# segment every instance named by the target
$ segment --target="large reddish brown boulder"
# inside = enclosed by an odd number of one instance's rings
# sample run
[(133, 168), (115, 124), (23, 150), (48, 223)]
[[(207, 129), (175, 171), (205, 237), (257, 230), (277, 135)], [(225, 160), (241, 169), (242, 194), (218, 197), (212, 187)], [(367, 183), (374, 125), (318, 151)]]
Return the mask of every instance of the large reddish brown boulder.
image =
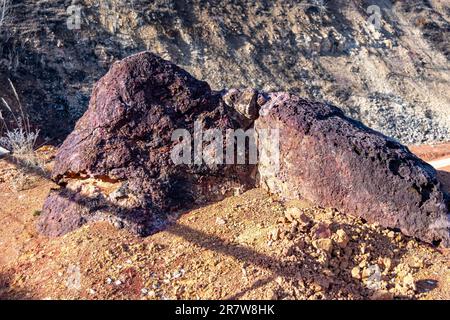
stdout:
[[(99, 81), (94, 89), (88, 110), (62, 145), (57, 155), (52, 177), (61, 187), (51, 192), (45, 203), (38, 225), (40, 232), (53, 236), (62, 235), (90, 221), (106, 220), (141, 235), (146, 235), (161, 228), (169, 217), (194, 206), (221, 199), (237, 190), (241, 191), (256, 186), (256, 172), (261, 186), (285, 199), (307, 198), (322, 206), (337, 208), (342, 211), (388, 227), (397, 228), (406, 234), (431, 242), (439, 242), (450, 247), (449, 196), (442, 191), (434, 169), (410, 153), (406, 147), (348, 118), (337, 108), (326, 104), (312, 103), (287, 93), (264, 94), (250, 89), (213, 92), (207, 83), (195, 79), (182, 69), (146, 51), (130, 57), (113, 65), (108, 74)], [(259, 156), (258, 168), (253, 164), (191, 163), (175, 164), (170, 154), (181, 142), (172, 139), (174, 131), (183, 128), (193, 137), (196, 123), (202, 123), (203, 130), (214, 129), (224, 133), (230, 129), (246, 129), (255, 127), (259, 141)], [(279, 132), (271, 137), (269, 131)], [(190, 152), (195, 155), (195, 144)], [(243, 150), (249, 156), (250, 150)]]
[(434, 168), (412, 154), (408, 148), (385, 136), (366, 127), (360, 123), (346, 117), (340, 109), (326, 104), (312, 103), (287, 93), (274, 93), (269, 96), (269, 102), (263, 106), (264, 115), (256, 119), (255, 126), (257, 132), (271, 128), (278, 128), (280, 137), (279, 148), (280, 165), (278, 170), (260, 160), (259, 167), (260, 182), (263, 187), (285, 199), (305, 198), (325, 207), (334, 207), (345, 213), (361, 217), (370, 222), (377, 222), (386, 227), (397, 228), (407, 235), (416, 237), (428, 242), (441, 242), (446, 246), (450, 246), (450, 231), (449, 198), (441, 189)]
[(144, 52), (127, 58), (113, 65), (110, 71), (96, 85), (87, 111), (60, 148), (56, 158), (52, 177), (62, 188), (51, 192), (44, 205), (43, 212), (37, 227), (42, 233), (53, 236), (62, 235), (91, 220), (108, 220), (119, 226), (123, 226), (143, 236), (159, 229), (166, 219), (168, 214), (200, 204), (221, 199), (238, 188), (242, 190), (254, 185), (251, 166), (237, 165), (211, 165), (190, 163), (175, 165), (169, 155), (177, 142), (172, 140), (172, 133), (177, 129), (185, 129), (193, 135), (195, 121), (202, 123), (204, 131), (210, 128), (218, 129), (222, 131), (239, 126), (235, 112), (225, 104), (220, 93), (212, 91), (207, 83), (195, 79), (184, 70), (148, 52)]

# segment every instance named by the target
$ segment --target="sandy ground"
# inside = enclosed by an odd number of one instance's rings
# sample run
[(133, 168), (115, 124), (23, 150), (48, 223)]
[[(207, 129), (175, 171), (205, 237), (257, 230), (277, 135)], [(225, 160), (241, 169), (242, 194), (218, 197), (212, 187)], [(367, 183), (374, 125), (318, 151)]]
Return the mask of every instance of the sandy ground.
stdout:
[[(319, 208), (304, 202), (282, 203), (258, 189), (186, 213), (174, 221), (166, 230), (145, 238), (139, 238), (105, 223), (90, 224), (62, 237), (50, 239), (37, 234), (34, 226), (44, 201), (53, 183), (42, 177), (35, 176), (26, 190), (14, 191), (10, 184), (17, 172), (13, 165), (1, 159), (0, 164), (0, 282), (0, 298), (7, 299), (297, 299), (450, 299), (450, 251), (433, 247), (376, 225), (370, 225), (330, 209)], [(411, 148), (428, 160), (450, 155), (449, 144), (437, 147)], [(440, 172), (440, 177), (450, 187), (450, 170)], [(41, 154), (50, 161), (53, 150), (46, 149)]]

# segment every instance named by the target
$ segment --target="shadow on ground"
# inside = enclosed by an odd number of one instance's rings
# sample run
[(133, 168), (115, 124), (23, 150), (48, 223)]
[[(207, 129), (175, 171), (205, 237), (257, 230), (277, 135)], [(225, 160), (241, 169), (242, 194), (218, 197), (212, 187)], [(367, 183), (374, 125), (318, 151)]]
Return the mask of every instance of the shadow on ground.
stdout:
[(4, 273), (0, 273), (0, 300), (25, 300), (29, 299), (29, 293), (22, 289), (18, 289), (11, 286), (11, 281), (13, 277), (13, 275), (12, 274)]

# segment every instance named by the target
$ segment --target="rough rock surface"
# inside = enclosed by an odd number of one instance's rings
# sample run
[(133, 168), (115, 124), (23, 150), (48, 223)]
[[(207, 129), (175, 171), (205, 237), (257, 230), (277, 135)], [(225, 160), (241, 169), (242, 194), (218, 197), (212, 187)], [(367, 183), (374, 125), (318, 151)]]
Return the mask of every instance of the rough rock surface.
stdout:
[(204, 124), (204, 129), (212, 128), (221, 130), (245, 128), (254, 125), (258, 135), (265, 129), (280, 128), (280, 170), (276, 171), (262, 160), (258, 163), (260, 183), (270, 191), (286, 199), (306, 198), (322, 206), (334, 207), (345, 213), (353, 214), (389, 227), (398, 228), (404, 233), (429, 242), (440, 241), (446, 246), (450, 245), (448, 206), (448, 195), (441, 191), (434, 169), (410, 153), (407, 148), (347, 117), (337, 108), (326, 104), (312, 103), (287, 93), (264, 94), (251, 89), (217, 92), (211, 91), (207, 83), (196, 80), (185, 71), (152, 54), (146, 52), (129, 57), (114, 65), (108, 74), (100, 80), (94, 90), (89, 108), (58, 152), (52, 177), (63, 188), (52, 191), (45, 204), (38, 226), (41, 232), (50, 235), (61, 235), (91, 220), (110, 220), (118, 227), (126, 227), (138, 234), (145, 235), (159, 229), (170, 214), (200, 204), (221, 199), (236, 189), (242, 190), (255, 186), (255, 165), (174, 165), (170, 157), (171, 151), (176, 143), (171, 140), (173, 130), (183, 128), (194, 133), (194, 122), (198, 120)]
[(264, 116), (259, 117), (254, 124), (257, 131), (270, 128), (279, 128), (281, 137), (279, 146), (280, 158), (280, 166), (278, 171), (263, 163), (259, 164), (260, 182), (262, 186), (286, 199), (305, 198), (325, 207), (333, 207), (343, 212), (361, 217), (371, 222), (377, 222), (386, 227), (398, 228), (406, 235), (417, 237), (427, 242), (440, 241), (446, 246), (450, 246), (450, 217), (448, 207), (448, 195), (441, 190), (434, 168), (412, 154), (406, 147), (383, 135), (364, 126), (360, 123), (348, 118), (338, 108), (325, 104), (313, 103), (286, 93), (274, 93), (269, 96), (271, 103)]
[(108, 74), (99, 81), (94, 90), (88, 111), (78, 122), (74, 131), (62, 145), (56, 158), (52, 178), (64, 188), (52, 192), (46, 201), (38, 227), (43, 233), (54, 236), (64, 234), (90, 220), (110, 220), (117, 226), (124, 226), (141, 235), (149, 234), (161, 224), (170, 212), (188, 208), (194, 205), (221, 199), (235, 188), (244, 189), (254, 185), (254, 181), (250, 176), (253, 170), (247, 166), (222, 165), (208, 166), (204, 163), (200, 165), (174, 165), (170, 157), (172, 146), (177, 142), (172, 142), (172, 134), (175, 129), (187, 129), (192, 135), (195, 120), (204, 124), (203, 130), (214, 128), (222, 131), (239, 126), (232, 115), (234, 111), (223, 103), (220, 93), (212, 92), (206, 82), (199, 81), (180, 68), (152, 54), (146, 52), (129, 57), (114, 65)]

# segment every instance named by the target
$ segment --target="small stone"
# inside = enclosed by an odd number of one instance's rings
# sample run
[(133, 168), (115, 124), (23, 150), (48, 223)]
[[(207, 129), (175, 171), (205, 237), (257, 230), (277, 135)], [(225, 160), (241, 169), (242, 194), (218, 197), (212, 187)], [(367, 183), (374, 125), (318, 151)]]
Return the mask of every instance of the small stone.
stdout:
[(107, 278), (106, 281), (107, 284), (111, 284), (112, 283), (112, 279), (111, 278)]
[(258, 117), (259, 108), (257, 105), (258, 92), (255, 90), (251, 88), (247, 88), (242, 91), (238, 102), (235, 106), (236, 110), (240, 112), (246, 117), (249, 119), (254, 120)]
[(184, 275), (185, 272), (184, 269), (180, 269), (182, 270), (175, 271), (172, 276), (175, 279), (179, 278)]
[(371, 224), (370, 227), (375, 230), (376, 230), (380, 227), (380, 223), (376, 222), (375, 222)]
[(390, 258), (386, 257), (381, 259), (381, 263), (384, 268), (384, 273), (388, 273), (391, 269), (392, 264), (392, 260)]
[(304, 225), (312, 223), (311, 222), (311, 220), (306, 214), (302, 213), (298, 216), (298, 219), (299, 223)]
[(381, 279), (381, 273), (378, 265), (372, 265), (368, 268), (364, 270), (363, 271), (363, 278), (365, 279), (365, 283), (366, 287), (372, 290), (379, 290), (383, 288), (384, 287), (386, 287), (387, 283)]
[(216, 220), (216, 224), (221, 225), (225, 225), (226, 223), (226, 222), (223, 218), (217, 217)]
[(369, 277), (372, 273), (371, 269), (367, 268), (364, 268), (362, 271), (362, 278), (365, 279)]
[(324, 223), (319, 223), (315, 228), (314, 232), (314, 236), (319, 239), (324, 238), (330, 238), (332, 233), (328, 225)]
[(122, 222), (123, 221), (117, 220), (113, 222), (114, 227), (117, 229), (122, 229), (124, 226)]
[(423, 258), (415, 257), (414, 261), (413, 262), (412, 267), (419, 268), (423, 268), (425, 264), (424, 265), (424, 260)]
[(393, 45), (392, 41), (388, 39), (386, 40), (384, 40), (383, 43), (386, 48), (391, 49), (392, 49)]
[(279, 228), (275, 228), (270, 234), (270, 239), (274, 241), (279, 240), (280, 238), (280, 230)]
[(142, 294), (145, 295), (148, 293), (148, 289), (144, 288), (142, 288), (141, 291)]
[(233, 195), (236, 196), (240, 196), (243, 192), (243, 191), (241, 187), (237, 187), (232, 190), (234, 190)]
[(327, 208), (325, 212), (327, 216), (332, 217), (334, 216), (334, 210), (330, 208)]
[(290, 233), (292, 235), (294, 235), (297, 231), (297, 226), (295, 224), (291, 224)]
[(299, 224), (298, 227), (300, 230), (305, 231), (309, 228), (311, 227), (311, 219), (306, 215), (302, 213), (298, 218), (297, 220)]
[(376, 290), (372, 295), (370, 298), (372, 300), (393, 300), (394, 296), (392, 293), (386, 290)]
[(413, 240), (411, 240), (407, 242), (407, 249), (413, 249), (417, 247), (417, 242)]
[(286, 211), (284, 215), (285, 215), (285, 217), (288, 222), (292, 222), (294, 219), (292, 215), (289, 211)]
[(317, 293), (318, 292), (322, 292), (323, 290), (323, 288), (321, 284), (317, 283), (312, 283), (311, 286), (312, 290)]
[(336, 240), (335, 240), (338, 245), (342, 248), (348, 247), (347, 246), (349, 241), (349, 237), (347, 235), (344, 230), (341, 229), (336, 232)]
[(397, 276), (400, 280), (404, 280), (402, 279), (409, 274), (411, 270), (409, 265), (404, 263), (401, 263), (396, 266), (395, 271), (397, 275)]
[(314, 240), (312, 243), (315, 248), (321, 250), (322, 250), (327, 253), (331, 253), (331, 252), (333, 248), (333, 241), (330, 239), (317, 239), (319, 240)]
[(117, 280), (113, 283), (118, 286), (122, 284), (123, 283), (119, 280)]
[(416, 289), (414, 278), (412, 275), (413, 274), (407, 274), (403, 279), (403, 285), (405, 288), (410, 289), (415, 291)]
[(367, 250), (367, 245), (364, 243), (362, 243), (360, 247), (360, 250), (361, 254), (365, 254)]
[(357, 279), (361, 279), (361, 272), (359, 267), (358, 266), (354, 267), (351, 271), (351, 274), (353, 278)]
[(292, 218), (297, 219), (303, 214), (301, 210), (299, 208), (295, 207), (290, 207), (286, 209), (285, 214), (285, 215), (287, 214), (291, 216)]

